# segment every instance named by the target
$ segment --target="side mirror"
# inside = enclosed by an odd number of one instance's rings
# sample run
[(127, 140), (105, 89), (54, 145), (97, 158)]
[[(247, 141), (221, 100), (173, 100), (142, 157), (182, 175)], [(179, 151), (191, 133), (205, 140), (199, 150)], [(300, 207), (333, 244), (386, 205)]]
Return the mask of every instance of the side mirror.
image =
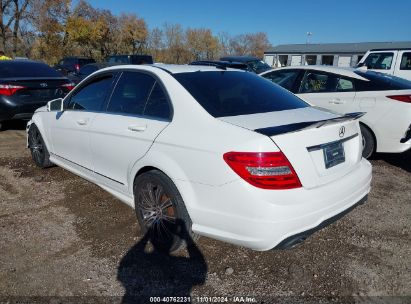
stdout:
[(357, 64), (357, 68), (364, 66), (365, 64), (366, 63), (362, 62)]
[(61, 98), (57, 98), (59, 99), (55, 99), (48, 102), (46, 107), (48, 112), (57, 111), (63, 111), (64, 109), (63, 105), (64, 107), (63, 99)]

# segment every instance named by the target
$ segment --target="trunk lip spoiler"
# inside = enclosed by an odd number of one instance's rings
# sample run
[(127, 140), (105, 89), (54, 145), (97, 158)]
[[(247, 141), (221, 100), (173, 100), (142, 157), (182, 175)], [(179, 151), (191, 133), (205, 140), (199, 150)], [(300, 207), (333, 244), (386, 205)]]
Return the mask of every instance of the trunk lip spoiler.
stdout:
[(261, 134), (269, 136), (283, 135), (282, 134), (298, 132), (304, 130), (316, 128), (320, 128), (324, 126), (352, 120), (356, 120), (360, 118), (367, 113), (364, 112), (354, 112), (352, 113), (348, 113), (342, 116), (324, 120), (304, 122), (290, 124), (286, 125), (256, 129), (254, 131)]

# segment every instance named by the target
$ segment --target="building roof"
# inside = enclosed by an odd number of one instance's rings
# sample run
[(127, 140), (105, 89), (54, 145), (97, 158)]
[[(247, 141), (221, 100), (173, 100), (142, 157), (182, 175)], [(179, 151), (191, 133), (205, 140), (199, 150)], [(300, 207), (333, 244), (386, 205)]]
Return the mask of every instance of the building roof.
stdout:
[(338, 43), (316, 44), (293, 44), (279, 45), (272, 48), (266, 51), (265, 54), (295, 54), (324, 53), (322, 54), (329, 53), (333, 54), (336, 53), (357, 53), (362, 54), (372, 49), (411, 49), (411, 41), (402, 41), (400, 42), (372, 42), (350, 43)]

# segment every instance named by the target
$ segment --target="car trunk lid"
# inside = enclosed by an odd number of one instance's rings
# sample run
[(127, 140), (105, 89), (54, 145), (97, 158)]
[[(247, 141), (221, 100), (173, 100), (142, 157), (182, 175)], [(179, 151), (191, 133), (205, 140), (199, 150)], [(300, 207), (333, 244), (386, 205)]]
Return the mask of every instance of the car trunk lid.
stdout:
[(269, 136), (287, 157), (297, 174), (304, 188), (314, 188), (338, 179), (352, 170), (361, 161), (362, 146), (359, 125), (357, 119), (362, 115), (358, 113), (344, 116), (310, 107), (300, 109), (219, 118), (224, 121)]
[(60, 98), (65, 96), (69, 92), (69, 88), (62, 86), (70, 83), (69, 79), (64, 78), (56, 77), (41, 78), (34, 77), (30, 78), (14, 78), (9, 80), (7, 79), (2, 79), (4, 83), (14, 86), (19, 86), (24, 87), (17, 90), (11, 97), (17, 99), (22, 102), (26, 103), (30, 103), (42, 101), (48, 101), (56, 98)]

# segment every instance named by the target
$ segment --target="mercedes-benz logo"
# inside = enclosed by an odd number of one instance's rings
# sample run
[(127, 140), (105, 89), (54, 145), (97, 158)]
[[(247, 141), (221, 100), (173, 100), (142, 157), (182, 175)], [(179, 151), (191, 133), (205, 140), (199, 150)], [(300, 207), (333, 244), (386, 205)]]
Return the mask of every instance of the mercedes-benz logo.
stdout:
[(345, 126), (342, 126), (339, 130), (339, 136), (340, 138), (344, 137), (345, 133)]
[(48, 86), (47, 83), (40, 83), (40, 86), (44, 88)]

